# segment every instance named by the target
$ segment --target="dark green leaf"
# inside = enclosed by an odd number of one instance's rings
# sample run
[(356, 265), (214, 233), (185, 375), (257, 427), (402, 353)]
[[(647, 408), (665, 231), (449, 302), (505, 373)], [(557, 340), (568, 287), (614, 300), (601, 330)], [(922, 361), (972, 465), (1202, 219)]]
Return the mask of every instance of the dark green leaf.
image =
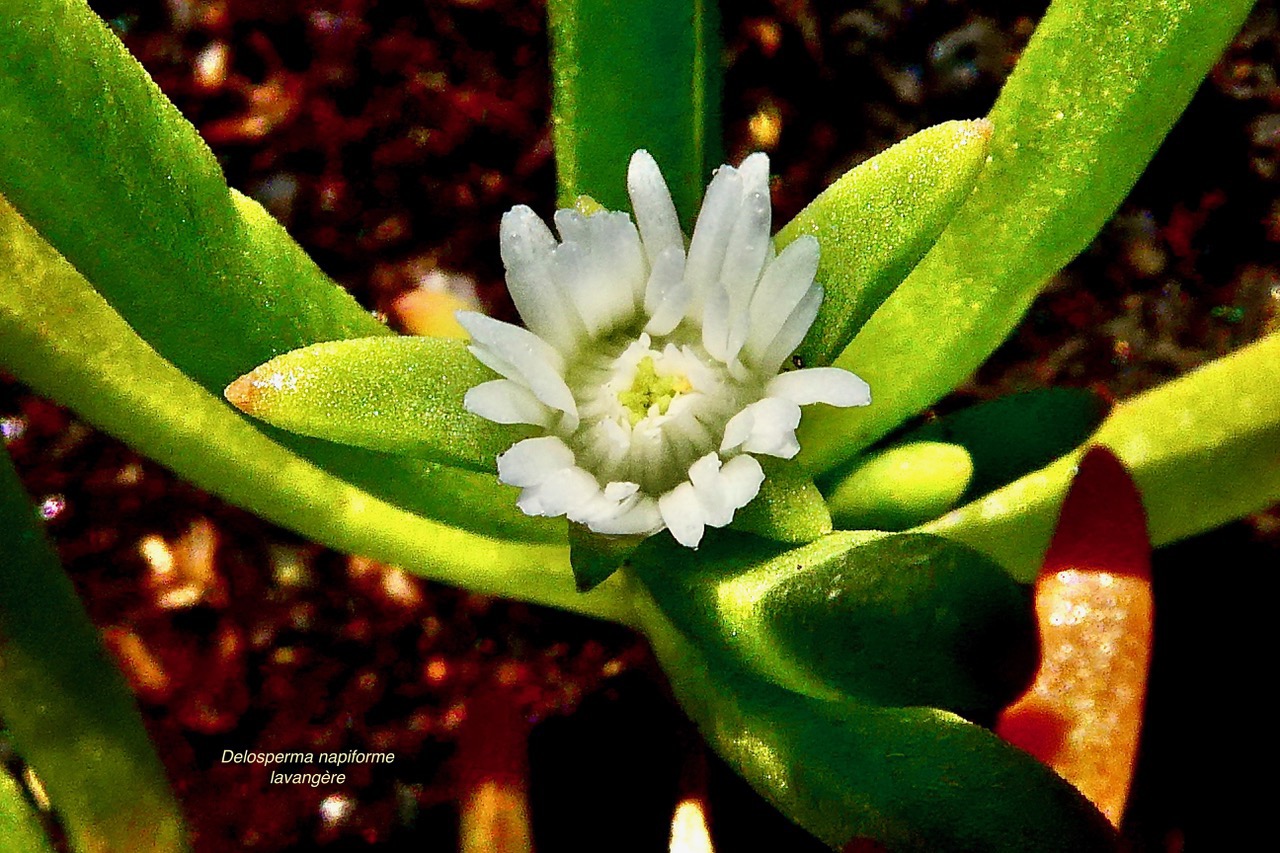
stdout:
[(661, 166), (685, 226), (690, 229), (711, 170), (720, 164), (720, 46), (717, 9), (714, 0), (548, 0), (552, 41), (554, 138), (560, 186), (560, 206), (570, 207), (579, 195), (587, 194), (611, 210), (628, 209), (625, 177), (629, 158), (636, 149), (647, 149)]
[(130, 692), (100, 644), (98, 636), (42, 531), (6, 454), (0, 448), (0, 662), (0, 713), (22, 757), (33, 767), (62, 818), (76, 851), (177, 851), (185, 849), (181, 815), (167, 785), (163, 769), (152, 748)]
[(746, 671), (723, 665), (670, 620), (658, 606), (640, 599), (640, 620), (681, 704), (718, 753), (778, 809), (837, 850), (855, 838), (871, 838), (895, 851), (1036, 851), (1072, 853), (1115, 850), (1115, 837), (1108, 823), (1081, 794), (1040, 763), (981, 728), (947, 712), (929, 708), (886, 708), (852, 700), (826, 701), (789, 692)]
[(577, 523), (569, 523), (570, 561), (579, 592), (590, 592), (616, 572), (644, 540), (644, 536), (608, 536), (595, 533)]
[(1037, 633), (1028, 595), (993, 562), (974, 551), (928, 535), (835, 534), (801, 548), (785, 550), (742, 535), (724, 533), (707, 539), (696, 554), (680, 550), (663, 539), (650, 540), (630, 560), (656, 601), (683, 633), (714, 657), (722, 653), (725, 665), (741, 665), (784, 687), (821, 698), (855, 697), (889, 705), (931, 705), (985, 721), (1023, 690), (1036, 668)]

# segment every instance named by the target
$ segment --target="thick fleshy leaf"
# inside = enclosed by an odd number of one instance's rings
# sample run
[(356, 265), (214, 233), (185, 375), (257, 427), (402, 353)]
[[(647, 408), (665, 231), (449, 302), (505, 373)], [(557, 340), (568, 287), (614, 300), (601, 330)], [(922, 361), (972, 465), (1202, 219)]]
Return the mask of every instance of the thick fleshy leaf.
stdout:
[(756, 497), (736, 513), (732, 528), (780, 542), (802, 544), (819, 538), (832, 531), (832, 518), (826, 502), (811, 478), (798, 466), (768, 457), (761, 457), (760, 462), (766, 476)]
[(644, 536), (608, 536), (595, 533), (582, 525), (569, 523), (570, 560), (578, 590), (585, 593), (594, 589), (622, 567), (629, 557), (644, 540)]
[[(495, 538), (503, 513), (515, 515), (514, 492), (486, 474), (482, 478), (494, 496), (481, 503), (491, 515), (478, 520), (490, 533), (473, 533), (411, 513), (326, 472), (259, 432), (245, 418), (169, 364), (133, 332), (64, 260), (57, 256), (13, 211), (0, 203), (0, 364), (36, 391), (63, 402), (90, 423), (129, 444), (192, 483), (324, 545), (392, 563), (429, 578), (481, 592), (537, 602), (625, 622), (631, 612), (623, 591), (608, 584), (585, 596), (575, 590), (562, 525), (538, 522), (560, 541), (534, 543)], [(449, 493), (465, 471), (432, 464), (422, 469), (421, 487)], [(311, 439), (299, 439), (330, 448), (336, 445)]]
[(742, 666), (783, 687), (820, 698), (854, 697), (888, 705), (923, 705), (944, 708), (977, 720), (987, 720), (1024, 690), (1036, 666), (1036, 636), (1029, 596), (991, 561), (976, 552), (931, 536), (860, 533), (833, 534), (806, 546), (790, 550), (739, 534), (709, 535), (696, 555), (682, 555), (664, 539), (655, 539), (638, 549), (629, 560), (659, 605), (679, 629), (727, 666)]
[[(1090, 441), (1112, 450), (1138, 483), (1153, 545), (1159, 546), (1187, 537), (1280, 502), (1280, 334), (1273, 334), (1178, 379), (1118, 404)], [(992, 556), (1017, 578), (1031, 582), (1036, 576), (1081, 452), (1076, 452), (919, 528), (960, 541)]]
[(852, 700), (826, 701), (786, 691), (746, 670), (725, 665), (703, 642), (694, 641), (656, 605), (641, 595), (638, 606), (640, 621), (679, 701), (720, 755), (783, 813), (837, 850), (854, 838), (871, 839), (895, 851), (983, 850), (988, 851), (1114, 851), (1114, 835), (1104, 818), (1075, 789), (1030, 756), (956, 715), (930, 708), (887, 708)]
[(73, 848), (78, 851), (184, 851), (182, 818), (128, 688), (103, 649), (98, 636), (50, 544), (36, 524), (36, 516), (18, 480), (7, 454), (0, 448), (0, 662), (0, 714), (21, 756), (35, 771), (68, 832)]
[(104, 23), (80, 0), (42, 0), (0, 15), (0, 173), (0, 190), (44, 238), (83, 273), (144, 339), (208, 389), (219, 389), (243, 372), (276, 355), (317, 341), (385, 334), (390, 331), (329, 280), (258, 204), (230, 190), (211, 151)]
[(720, 52), (717, 5), (710, 0), (548, 0), (548, 10), (552, 39), (553, 123), (561, 206), (571, 206), (578, 195), (589, 194), (610, 210), (627, 210), (626, 175), (628, 160), (636, 149), (647, 149), (660, 165), (687, 230), (700, 204), (708, 173), (720, 163)]
[(312, 345), (274, 358), (229, 385), (224, 395), (240, 410), (274, 426), (305, 435), (386, 452), (425, 457), (482, 471), (493, 471), (497, 455), (528, 435), (528, 429), (493, 423), (466, 412), (462, 404), (467, 391), (497, 376), (474, 359), (462, 341), (420, 337), (376, 337)]
[[(0, 15), (0, 165), (0, 188), (45, 237), (75, 266), (140, 335), (165, 358), (216, 395), (236, 377), (278, 354), (321, 341), (391, 334), (388, 329), (326, 277), (261, 206), (227, 187), (213, 154), (108, 28), (81, 0), (43, 0), (33, 8)], [(266, 434), (355, 486), (403, 508), (467, 528), (492, 530), (545, 540), (547, 527), (494, 507), (510, 508), (491, 479), (464, 472), (443, 479), (426, 463), (265, 430)]]
[(775, 242), (780, 249), (805, 233), (817, 237), (822, 252), (817, 277), (826, 294), (817, 317), (796, 354), (805, 366), (829, 365), (899, 283), (922, 258), (970, 194), (986, 162), (991, 126), (986, 121), (952, 121), (921, 131), (846, 173), (776, 234)]
[(1077, 786), (1118, 828), (1133, 776), (1142, 724), (1153, 627), (1150, 551), (1141, 501), (1134, 484), (1114, 455), (1097, 447), (1086, 454), (1064, 502), (1062, 514), (1036, 585), (1036, 607), (1042, 641), (1042, 661), (1031, 689), (1003, 713), (995, 729), (999, 735), (1032, 753)]
[(937, 517), (953, 507), (968, 489), (974, 470), (973, 461), (968, 451), (958, 444), (926, 441), (908, 441), (868, 455), (827, 489), (829, 506), (835, 525), (841, 529), (904, 530)]
[(1048, 10), (991, 112), (990, 162), (979, 177), (976, 188), (925, 258), (872, 317), (835, 362), (869, 381), (877, 402), (866, 409), (815, 411), (802, 428), (803, 461), (813, 470), (827, 470), (848, 459), (954, 388), (973, 372), (1013, 329), (1047, 278), (1087, 245), (1125, 196), (1219, 54), (1246, 17), (1253, 0), (1056, 0)]

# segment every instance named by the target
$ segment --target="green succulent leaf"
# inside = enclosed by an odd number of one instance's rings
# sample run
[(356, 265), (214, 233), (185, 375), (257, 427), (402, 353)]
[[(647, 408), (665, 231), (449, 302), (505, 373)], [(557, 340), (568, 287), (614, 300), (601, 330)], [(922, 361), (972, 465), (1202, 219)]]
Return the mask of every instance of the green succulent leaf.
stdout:
[(926, 253), (972, 191), (985, 164), (991, 127), (987, 121), (952, 121), (923, 130), (849, 171), (820, 195), (775, 236), (779, 249), (803, 234), (818, 238), (821, 254), (817, 280), (825, 290), (819, 313), (797, 354), (805, 366), (830, 365), (880, 305)]
[(766, 476), (758, 495), (735, 515), (732, 528), (779, 542), (801, 544), (815, 540), (832, 531), (832, 517), (825, 500), (810, 476), (800, 466), (765, 456), (760, 461)]
[(625, 177), (628, 160), (636, 149), (647, 149), (662, 168), (678, 211), (688, 227), (699, 208), (707, 176), (720, 162), (720, 51), (717, 4), (710, 0), (548, 0), (548, 10), (552, 40), (554, 144), (558, 168), (560, 207), (570, 207), (578, 196), (586, 193), (611, 210), (628, 209)]
[(164, 771), (152, 748), (132, 696), (104, 649), (54, 551), (44, 536), (6, 452), (0, 449), (0, 661), (0, 713), (20, 754), (35, 771), (63, 821), (75, 851), (178, 851), (186, 849), (181, 815), (166, 782)]
[(617, 536), (597, 534), (580, 524), (569, 523), (570, 560), (578, 590), (585, 593), (594, 589), (620, 569), (644, 540), (644, 536)]
[[(412, 513), (336, 477), (259, 432), (244, 417), (176, 369), (139, 338), (87, 283), (9, 208), (0, 203), (0, 364), (37, 392), (66, 403), (85, 420), (138, 449), (192, 483), (327, 546), (385, 561), (432, 579), (480, 592), (536, 602), (626, 623), (630, 604), (621, 590), (608, 583), (587, 596), (578, 593), (572, 580), (563, 525), (540, 519), (559, 538), (543, 544), (495, 538), (493, 516), (479, 519), (491, 533), (474, 533)], [(445, 494), (466, 471), (434, 465), (423, 470), (423, 488), (437, 487)], [(488, 513), (515, 512), (513, 491), (484, 476), (496, 496), (485, 505)]]
[(823, 700), (790, 692), (750, 671), (726, 664), (664, 613), (661, 605), (641, 595), (638, 601), (640, 620), (681, 704), (720, 755), (783, 813), (837, 850), (856, 838), (872, 839), (894, 851), (1109, 851), (1115, 848), (1114, 833), (1103, 817), (1080, 793), (1031, 756), (1001, 741), (989, 731), (950, 713), (932, 708), (883, 707), (856, 700)]
[(968, 450), (959, 444), (930, 441), (907, 441), (860, 458), (856, 465), (834, 481), (828, 489), (828, 502), (834, 523), (840, 529), (904, 530), (935, 518), (955, 506), (968, 489), (973, 477), (974, 465)]
[(492, 473), (496, 456), (530, 433), (527, 428), (495, 424), (468, 413), (462, 405), (468, 389), (498, 377), (469, 353), (464, 342), (451, 339), (407, 336), (366, 338), (317, 344), (276, 357), (236, 380), (225, 390), (225, 397), (242, 411), (276, 427), (309, 436), (385, 452), (422, 457)]
[[(1204, 531), (1280, 502), (1280, 334), (1275, 333), (1171, 382), (1118, 404), (1089, 442), (1110, 448), (1135, 478), (1147, 514), (1152, 544), (1159, 546)], [(965, 543), (993, 557), (1016, 577), (1027, 582), (1035, 578), (1082, 451), (1078, 451), (919, 528)]]
[(977, 552), (932, 536), (856, 532), (830, 535), (806, 546), (788, 549), (734, 532), (710, 536), (694, 555), (659, 537), (638, 548), (629, 563), (673, 624), (723, 666), (742, 666), (785, 688), (826, 700), (853, 698), (889, 705), (926, 705), (951, 710), (974, 719), (987, 720), (1022, 691), (1035, 671), (1037, 646), (1036, 631), (1029, 595), (993, 562)]
[(851, 469), (828, 479), (827, 491), (834, 519), (842, 529), (904, 530), (934, 519), (967, 498), (988, 492), (1041, 467), (1080, 445), (1099, 427), (1109, 410), (1109, 404), (1097, 395), (1084, 389), (1059, 388), (1031, 391), (981, 403), (944, 416), (911, 431), (889, 447), (858, 459)]
[(0, 853), (54, 853), (54, 849), (45, 833), (38, 816), (30, 803), (26, 800), (23, 790), (14, 778), (5, 769), (0, 769)]
[(1087, 245), (1125, 196), (1221, 51), (1244, 21), (1253, 0), (1055, 0), (1041, 22), (988, 118), (993, 126), (989, 160), (973, 192), (925, 258), (872, 317), (835, 362), (869, 381), (876, 403), (863, 409), (818, 411), (805, 417), (800, 436), (802, 457), (813, 471), (830, 470), (883, 436), (963, 381), (1013, 329), (1047, 278)]

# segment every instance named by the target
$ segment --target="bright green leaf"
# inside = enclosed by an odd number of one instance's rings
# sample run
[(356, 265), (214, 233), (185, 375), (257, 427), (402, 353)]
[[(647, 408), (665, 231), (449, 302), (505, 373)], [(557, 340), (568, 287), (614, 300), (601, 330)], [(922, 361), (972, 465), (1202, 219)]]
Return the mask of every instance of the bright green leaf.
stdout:
[(279, 428), (314, 437), (392, 453), (424, 457), (492, 473), (496, 456), (529, 433), (524, 428), (494, 424), (468, 413), (462, 403), (468, 389), (498, 377), (479, 363), (460, 340), (408, 336), (367, 338), (317, 344), (276, 357), (233, 382), (224, 395), (242, 411)]
[(715, 0), (548, 0), (548, 10), (552, 39), (554, 145), (557, 159), (561, 206), (569, 207), (580, 194), (588, 194), (611, 210), (628, 209), (625, 177), (629, 158), (636, 149), (647, 149), (660, 165), (686, 227), (691, 228), (710, 171), (720, 164), (720, 44)]
[(127, 686), (100, 644), (99, 638), (50, 544), (36, 524), (36, 516), (5, 452), (0, 448), (0, 662), (0, 713), (22, 757), (32, 766), (61, 817), (76, 851), (155, 852), (185, 850), (181, 816)]
[(835, 362), (869, 381), (875, 402), (864, 409), (814, 411), (801, 426), (802, 457), (811, 470), (826, 470), (849, 458), (964, 381), (1013, 329), (1045, 281), (1089, 242), (1125, 196), (1219, 54), (1242, 23), (1253, 0), (1057, 0), (1050, 7), (991, 112), (991, 158), (970, 197), (919, 266), (873, 316)]
[(832, 519), (826, 502), (811, 478), (799, 466), (764, 456), (760, 461), (766, 475), (759, 494), (735, 515), (732, 528), (780, 542), (800, 544), (812, 541), (832, 531)]
[[(1090, 441), (1110, 448), (1135, 478), (1147, 513), (1152, 543), (1158, 546), (1201, 532), (1280, 501), (1280, 334), (1274, 334), (1174, 381), (1119, 404)], [(1075, 452), (921, 528), (960, 541), (992, 556), (1016, 577), (1025, 581), (1035, 578), (1080, 454)]]
[(803, 234), (816, 236), (822, 250), (817, 280), (824, 288), (824, 298), (818, 316), (797, 353), (805, 366), (829, 365), (885, 299), (927, 252), (972, 190), (986, 162), (991, 127), (986, 121), (952, 121), (921, 131), (846, 173), (778, 233), (775, 241), (779, 249)]
[(967, 490), (972, 479), (974, 467), (969, 451), (957, 444), (925, 441), (909, 441), (869, 455), (837, 480), (829, 490), (828, 501), (834, 522), (841, 529), (903, 530), (932, 519), (952, 508)]
[(38, 816), (30, 803), (26, 800), (19, 784), (5, 769), (0, 768), (0, 853), (53, 853), (54, 849), (46, 836)]

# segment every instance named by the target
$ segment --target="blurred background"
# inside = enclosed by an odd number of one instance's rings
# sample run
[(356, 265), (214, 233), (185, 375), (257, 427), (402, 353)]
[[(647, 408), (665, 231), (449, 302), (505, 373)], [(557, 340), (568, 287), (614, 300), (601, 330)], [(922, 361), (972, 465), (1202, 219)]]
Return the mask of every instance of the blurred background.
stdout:
[[(326, 551), (202, 493), (0, 374), (0, 431), (84, 601), (135, 692), (188, 820), (196, 851), (490, 850), (470, 833), (477, 828), (539, 851), (668, 850), (675, 804), (689, 794), (704, 797), (716, 851), (824, 849), (761, 801), (710, 754), (672, 701), (643, 641), (616, 626), (425, 583), (394, 568)], [(509, 0), (430, 0), (415, 4), (350, 0), (96, 0), (93, 4), (212, 147), (232, 184), (262, 202), (330, 274), (401, 332), (448, 332), (452, 308), (477, 305), (510, 319), (496, 243), (500, 215), (518, 202), (550, 215), (555, 200), (544, 4)], [(1280, 327), (1280, 87), (1280, 5), (1263, 0), (1112, 222), (1078, 260), (1055, 277), (1011, 339), (938, 413), (1015, 391), (1064, 384), (1123, 399)], [(726, 160), (764, 149), (773, 158), (775, 222), (785, 222), (842, 172), (923, 127), (986, 113), (1048, 3), (1041, 0), (743, 0), (723, 5)], [(1132, 851), (1232, 849), (1235, 833), (1266, 832), (1241, 769), (1253, 740), (1260, 647), (1253, 627), (1267, 624), (1280, 558), (1280, 512), (1273, 510), (1160, 552), (1155, 561), (1157, 637), (1146, 728), (1125, 837)], [(270, 785), (268, 767), (220, 763), (223, 749), (395, 752), (395, 764), (353, 767), (341, 788)], [(0, 759), (21, 775), (21, 761), (0, 743)]]

